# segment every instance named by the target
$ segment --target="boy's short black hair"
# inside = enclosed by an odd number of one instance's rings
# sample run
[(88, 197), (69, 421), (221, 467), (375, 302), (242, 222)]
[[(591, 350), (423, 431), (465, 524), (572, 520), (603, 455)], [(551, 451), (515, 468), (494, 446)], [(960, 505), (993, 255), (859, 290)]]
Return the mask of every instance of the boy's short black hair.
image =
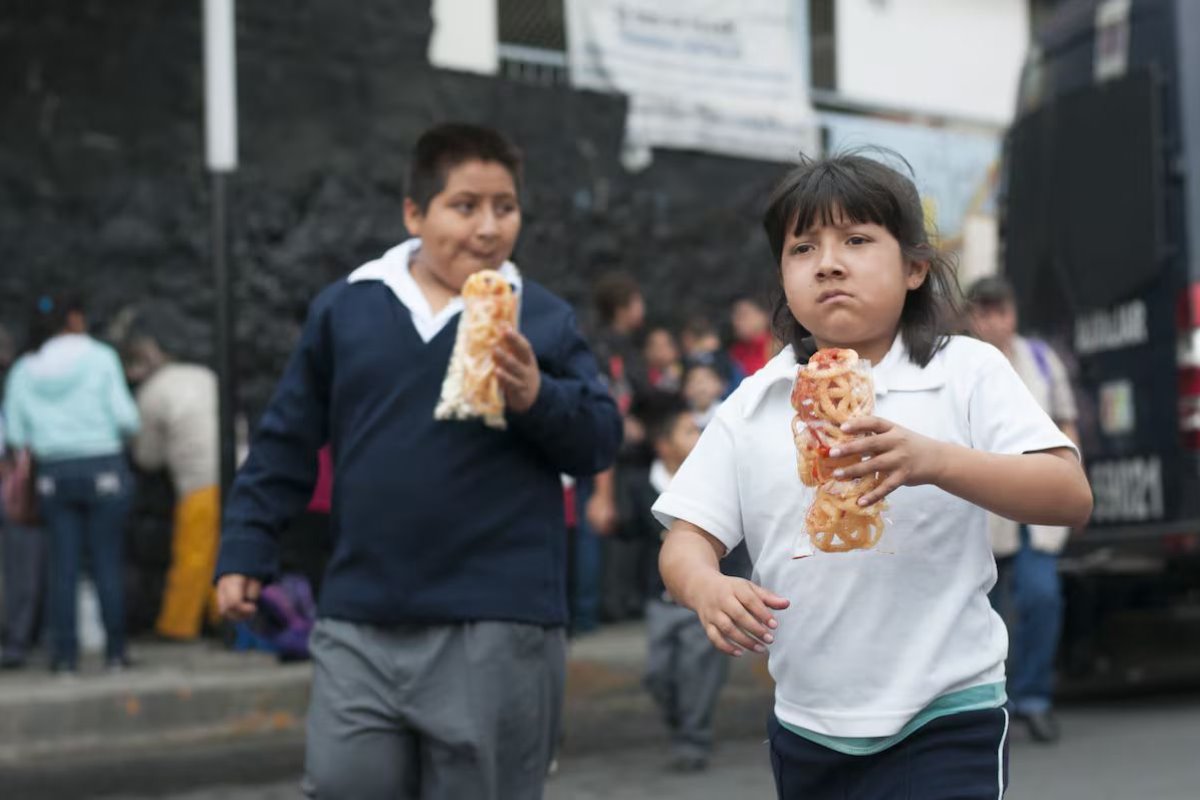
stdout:
[(967, 299), (972, 307), (984, 309), (996, 309), (1015, 305), (1015, 293), (1011, 283), (1001, 276), (988, 276), (979, 279), (970, 286), (966, 294)]
[(510, 172), (519, 194), (521, 189), (523, 160), (520, 150), (502, 134), (488, 127), (462, 123), (446, 123), (427, 130), (419, 138), (413, 150), (409, 170), (406, 196), (419, 206), (422, 212), (427, 211), (431, 199), (444, 189), (450, 170), (467, 161), (476, 160), (499, 163)]
[(647, 441), (652, 445), (671, 436), (681, 416), (692, 413), (684, 399), (679, 393), (658, 391), (651, 393), (640, 399), (635, 410), (639, 419), (644, 423)]
[(603, 324), (608, 325), (614, 321), (618, 312), (642, 293), (637, 281), (632, 275), (622, 272), (611, 272), (601, 276), (594, 285), (593, 300), (597, 314)]

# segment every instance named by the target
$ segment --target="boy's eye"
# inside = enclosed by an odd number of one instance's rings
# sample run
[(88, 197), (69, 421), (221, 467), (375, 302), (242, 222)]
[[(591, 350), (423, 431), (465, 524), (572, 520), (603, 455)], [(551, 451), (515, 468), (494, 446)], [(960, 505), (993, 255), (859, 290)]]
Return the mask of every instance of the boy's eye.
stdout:
[(463, 201), (463, 202), (454, 203), (453, 208), (463, 214), (469, 214), (473, 211), (474, 207), (473, 203)]
[(813, 245), (806, 243), (799, 243), (792, 248), (792, 253), (798, 255), (806, 254), (813, 250)]

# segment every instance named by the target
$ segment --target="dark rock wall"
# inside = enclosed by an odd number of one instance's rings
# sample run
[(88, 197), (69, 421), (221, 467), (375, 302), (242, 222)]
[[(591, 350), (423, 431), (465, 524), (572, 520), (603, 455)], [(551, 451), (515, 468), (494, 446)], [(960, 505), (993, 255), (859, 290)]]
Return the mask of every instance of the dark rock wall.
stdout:
[[(783, 166), (684, 152), (657, 152), (652, 167), (634, 175), (623, 170), (618, 157), (625, 110), (622, 98), (432, 69), (425, 57), (430, 28), (429, 3), (421, 0), (297, 0), (288, 4), (243, 0), (237, 6), (241, 168), (232, 179), (239, 402), (253, 419), (262, 410), (293, 341), (308, 301), (318, 289), (405, 236), (400, 213), (407, 153), (424, 127), (455, 118), (492, 124), (516, 139), (527, 154), (525, 225), (515, 258), (526, 272), (579, 305), (586, 319), (588, 287), (601, 272), (616, 267), (634, 272), (644, 284), (650, 316), (676, 322), (696, 308), (721, 317), (729, 298), (744, 291), (765, 295), (774, 277), (758, 218), (765, 196)], [(166, 344), (184, 358), (211, 358), (212, 281), (210, 276), (208, 187), (203, 158), (200, 4), (143, 0), (19, 0), (0, 8), (0, 321), (21, 335), (27, 309), (38, 292), (70, 286), (84, 294), (100, 334), (121, 308), (151, 306), (173, 321)]]

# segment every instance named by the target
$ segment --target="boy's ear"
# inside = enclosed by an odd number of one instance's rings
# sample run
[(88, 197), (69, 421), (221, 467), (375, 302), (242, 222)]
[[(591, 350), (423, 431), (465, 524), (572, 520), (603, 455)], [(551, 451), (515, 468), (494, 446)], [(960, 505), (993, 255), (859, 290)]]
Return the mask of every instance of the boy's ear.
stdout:
[(403, 214), (405, 227), (411, 236), (419, 237), (422, 223), (424, 218), (424, 214), (420, 207), (413, 199), (406, 197), (403, 202)]
[(930, 265), (929, 261), (914, 261), (908, 263), (908, 274), (906, 278), (906, 286), (908, 290), (915, 290), (921, 287), (925, 281), (929, 273)]

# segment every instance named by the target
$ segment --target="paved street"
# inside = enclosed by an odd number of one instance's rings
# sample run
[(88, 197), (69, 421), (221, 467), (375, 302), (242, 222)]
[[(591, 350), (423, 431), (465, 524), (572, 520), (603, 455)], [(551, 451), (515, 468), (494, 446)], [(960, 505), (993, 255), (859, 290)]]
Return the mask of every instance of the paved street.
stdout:
[[(1063, 714), (1064, 740), (1055, 747), (1033, 745), (1022, 727), (1014, 727), (1012, 743), (1013, 784), (1008, 800), (1194, 800), (1200, 796), (1200, 696), (1189, 695), (1093, 704), (1069, 709)], [(762, 740), (745, 739), (723, 745), (708, 773), (683, 778), (663, 771), (664, 754), (654, 748), (619, 750), (566, 760), (549, 786), (546, 800), (599, 800), (603, 798), (624, 798), (628, 800), (692, 800), (772, 797), (773, 788)], [(249, 788), (222, 787), (167, 795), (172, 800), (292, 800), (298, 796), (293, 780)]]

